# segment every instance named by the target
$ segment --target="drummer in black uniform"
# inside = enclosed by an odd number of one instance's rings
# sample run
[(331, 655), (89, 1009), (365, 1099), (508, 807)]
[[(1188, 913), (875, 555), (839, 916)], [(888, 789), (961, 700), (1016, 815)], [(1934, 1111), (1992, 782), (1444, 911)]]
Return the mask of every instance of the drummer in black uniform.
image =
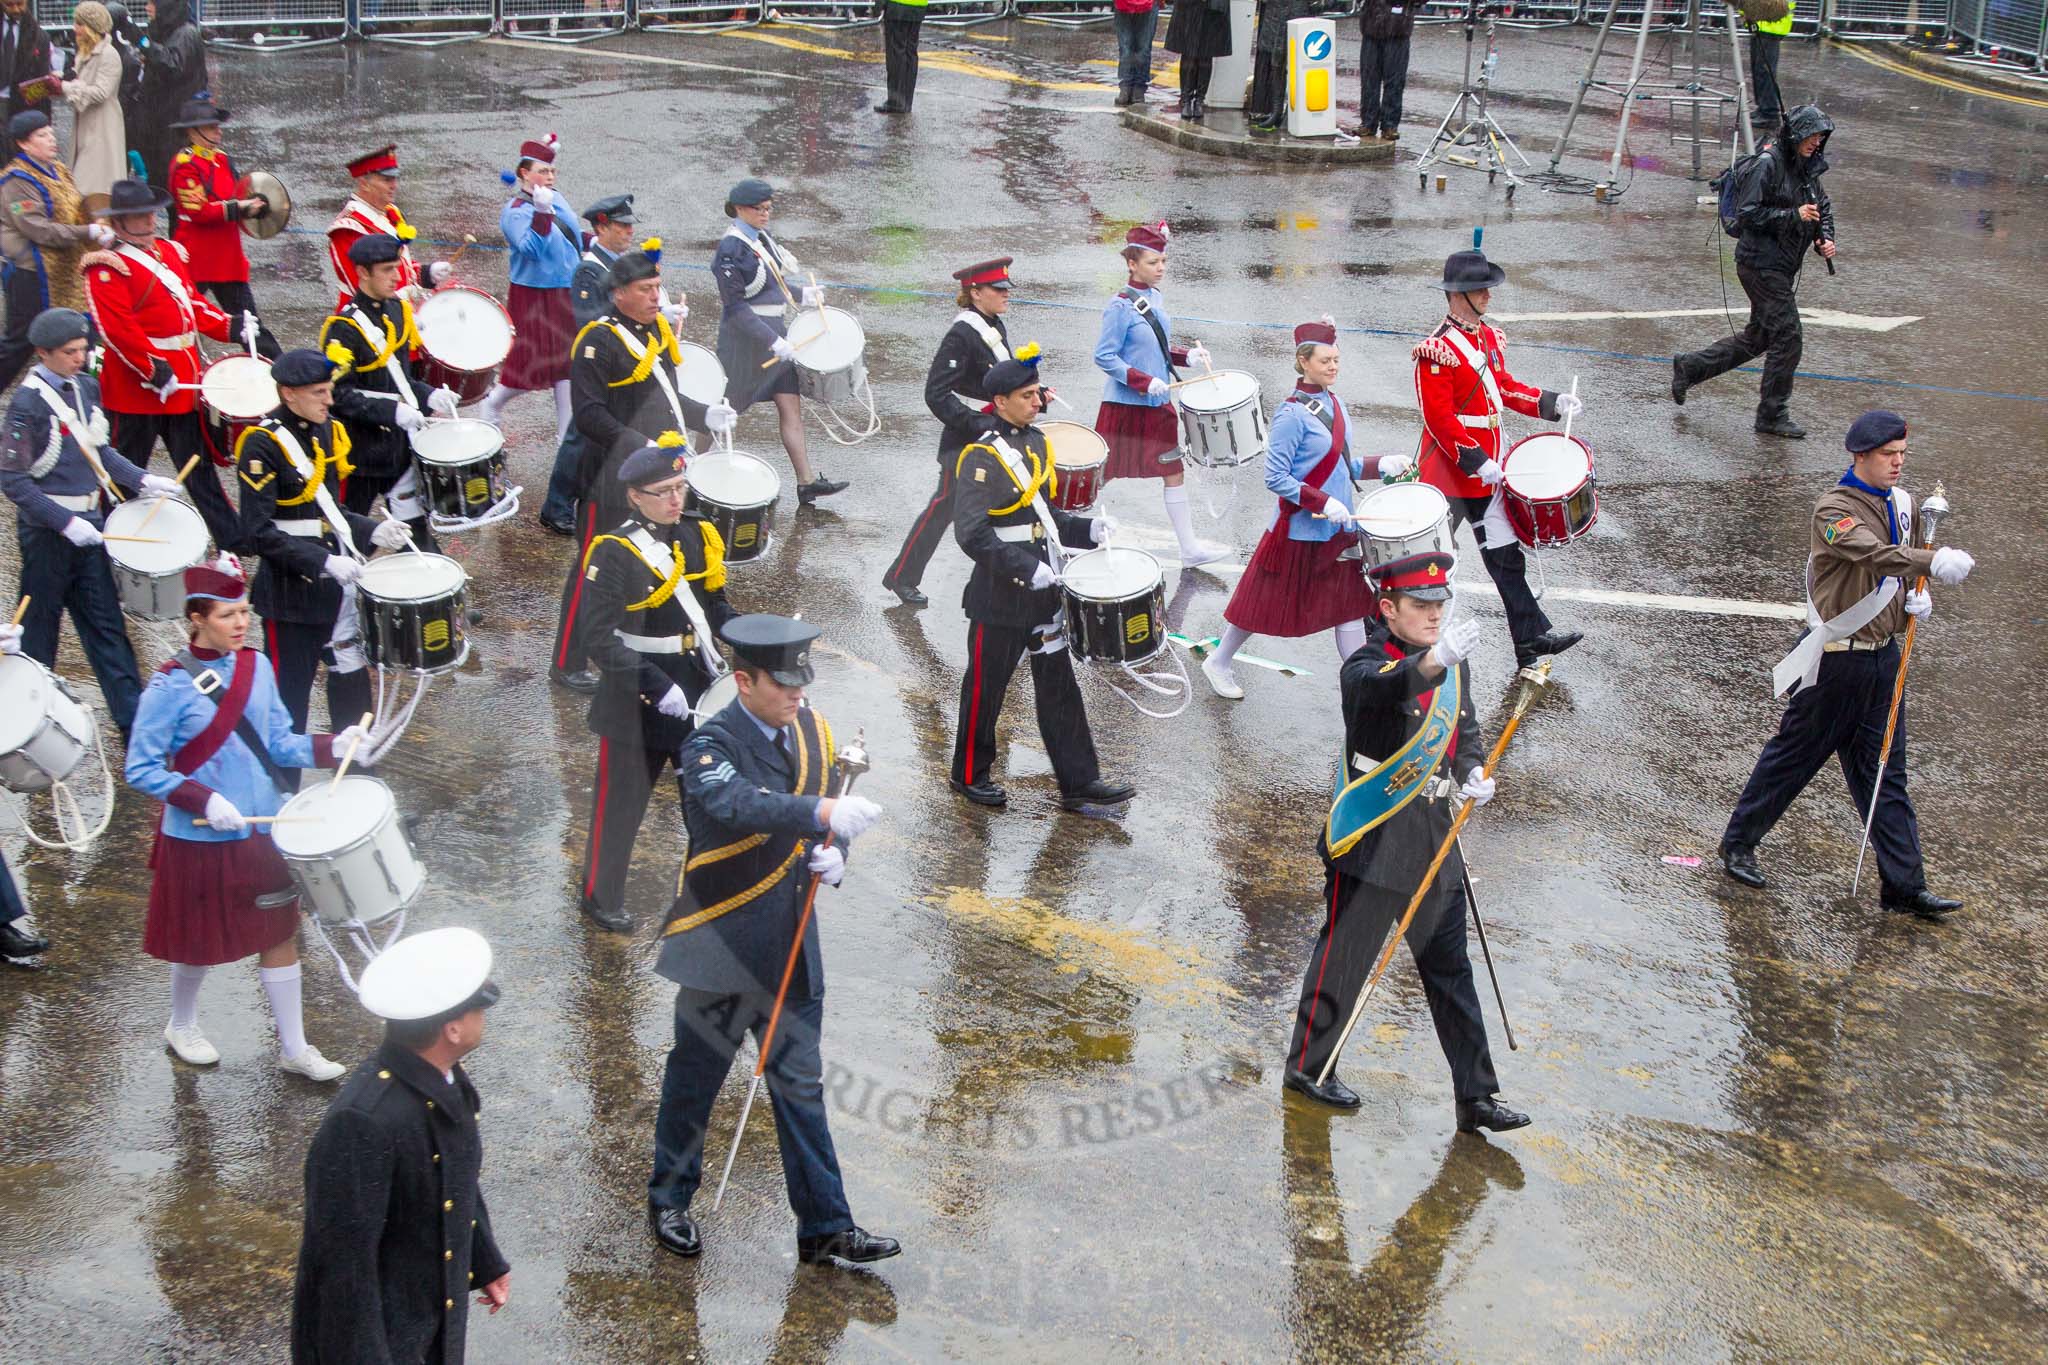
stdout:
[[(579, 331), (611, 309), (610, 266), (631, 247), (635, 220), (631, 194), (606, 197), (586, 208), (582, 216), (592, 225), (581, 258), (571, 278), (570, 293), (575, 326)], [(551, 533), (567, 536), (576, 535), (577, 474), (585, 444), (572, 423), (559, 445), (546, 496), (539, 514), (540, 525)], [(672, 327), (680, 320), (671, 314)]]
[(1064, 633), (1062, 600), (1048, 534), (1057, 534), (1062, 545), (1085, 550), (1104, 538), (1111, 525), (1106, 517), (1082, 518), (1051, 505), (1056, 480), (1049, 442), (1032, 424), (1043, 408), (1035, 347), (1026, 347), (1030, 360), (1011, 358), (988, 368), (983, 383), (994, 407), (985, 435), (964, 447), (957, 462), (954, 522), (956, 541), (975, 563), (962, 602), (971, 625), (950, 779), (952, 787), (975, 804), (1001, 808), (1008, 793), (990, 777), (1003, 698), (1018, 662), (1029, 651), (1039, 729), (1059, 781), (1062, 808), (1087, 814), (1127, 802), (1137, 793), (1134, 785), (1103, 781)]
[(401, 295), (400, 239), (382, 234), (360, 236), (347, 250), (359, 285), (352, 299), (323, 323), (319, 346), (335, 367), (333, 414), (349, 424), (353, 444), (349, 459), (354, 471), (343, 482), (343, 503), (349, 511), (367, 516), (381, 494), (390, 515), (406, 523), (420, 549), (437, 550), (411, 454), (410, 435), (425, 426), (428, 413), (454, 417), (459, 402), (453, 389), (431, 387), (418, 378), (415, 359), (419, 338), (411, 306)]
[(264, 622), (266, 650), (295, 729), (304, 731), (314, 673), (326, 662), (329, 715), (339, 727), (372, 710), (372, 689), (360, 642), (353, 589), (371, 547), (398, 549), (407, 543), (407, 528), (396, 520), (377, 521), (343, 508), (338, 487), (352, 469), (349, 433), (330, 417), (335, 402), (334, 365), (318, 351), (299, 349), (284, 353), (271, 369), (283, 403), (237, 439), (235, 456), (243, 488), (240, 499), (240, 541), (260, 557), (250, 602)]
[(602, 677), (587, 719), (600, 744), (580, 909), (597, 924), (616, 933), (630, 931), (633, 922), (622, 906), (631, 851), (656, 778), (674, 762), (693, 727), (692, 710), (713, 680), (716, 633), (734, 613), (725, 598), (724, 542), (710, 520), (683, 510), (687, 489), (683, 437), (673, 432), (627, 457), (617, 474), (632, 513), (616, 528), (593, 539), (583, 558), (582, 646)]
[(577, 490), (581, 505), (581, 545), (564, 584), (557, 644), (549, 675), (560, 685), (586, 691), (596, 688), (597, 678), (588, 672), (576, 638), (582, 578), (582, 552), (601, 528), (619, 525), (629, 514), (618, 472), (623, 461), (667, 431), (729, 432), (738, 414), (724, 402), (707, 407), (681, 394), (675, 374), (681, 355), (671, 326), (664, 315), (658, 249), (625, 252), (610, 265), (610, 309), (580, 329), (571, 349), (572, 428), (584, 443)]

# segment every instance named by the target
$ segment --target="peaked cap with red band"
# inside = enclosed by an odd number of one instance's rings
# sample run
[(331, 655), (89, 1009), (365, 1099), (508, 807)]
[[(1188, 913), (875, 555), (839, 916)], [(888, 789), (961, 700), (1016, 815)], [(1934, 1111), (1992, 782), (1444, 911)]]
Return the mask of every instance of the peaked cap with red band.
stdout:
[(981, 262), (953, 272), (952, 278), (967, 286), (989, 286), (1008, 291), (1013, 286), (1007, 270), (1014, 258), (1006, 256)]
[(357, 158), (347, 163), (348, 174), (353, 178), (375, 173), (397, 176), (399, 167), (395, 144), (389, 144)]
[(1456, 562), (1453, 553), (1442, 551), (1428, 551), (1404, 557), (1374, 568), (1371, 573), (1381, 593), (1401, 592), (1423, 601), (1444, 601), (1452, 596), (1450, 577)]
[(1132, 228), (1126, 233), (1126, 245), (1162, 252), (1166, 251), (1170, 237), (1170, 230), (1165, 220), (1150, 224), (1142, 224)]

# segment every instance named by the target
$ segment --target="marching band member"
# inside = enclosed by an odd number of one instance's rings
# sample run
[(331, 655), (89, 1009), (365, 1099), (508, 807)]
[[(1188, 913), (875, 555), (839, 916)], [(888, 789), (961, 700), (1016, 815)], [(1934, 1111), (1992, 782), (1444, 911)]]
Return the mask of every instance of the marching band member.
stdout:
[[(631, 194), (604, 198), (586, 209), (583, 216), (593, 225), (570, 285), (574, 323), (579, 332), (610, 309), (610, 266), (630, 247), (635, 222)], [(576, 535), (577, 472), (583, 457), (584, 444), (571, 421), (567, 434), (560, 440), (544, 503), (538, 515), (542, 528), (562, 536)], [(671, 316), (671, 326), (679, 325), (679, 318)]]
[(367, 516), (380, 493), (391, 516), (406, 523), (420, 549), (435, 550), (437, 546), (411, 454), (410, 434), (424, 427), (430, 413), (452, 418), (457, 412), (457, 394), (447, 387), (432, 388), (417, 377), (418, 332), (412, 308), (401, 292), (403, 245), (394, 237), (379, 234), (359, 236), (348, 249), (359, 287), (346, 306), (324, 321), (319, 346), (334, 367), (334, 414), (349, 423), (351, 472), (341, 485), (344, 504), (350, 512)]
[[(261, 197), (240, 197), (241, 182), (223, 145), (222, 126), (231, 111), (200, 98), (187, 101), (170, 129), (188, 131), (191, 143), (172, 157), (169, 181), (175, 219), (173, 236), (187, 251), (198, 290), (208, 292), (230, 317), (257, 316), (256, 303), (249, 284), (250, 270), (239, 224), (246, 219), (261, 219), (271, 210)], [(274, 362), (282, 348), (258, 317), (255, 350)]]
[(994, 406), (980, 437), (962, 448), (956, 472), (954, 531), (957, 542), (974, 563), (962, 602), (971, 627), (949, 783), (975, 805), (1003, 807), (1008, 793), (990, 779), (1003, 700), (1018, 661), (1029, 651), (1038, 725), (1060, 787), (1062, 808), (1084, 814), (1127, 803), (1137, 793), (1134, 785), (1103, 780), (1064, 634), (1056, 561), (1047, 540), (1056, 535), (1062, 545), (1085, 549), (1101, 542), (1111, 525), (1105, 517), (1082, 518), (1050, 504), (1057, 480), (1048, 441), (1032, 424), (1043, 408), (1034, 346), (1030, 359), (1011, 358), (989, 368), (982, 382)]
[(552, 132), (543, 139), (522, 142), (515, 171), (504, 176), (519, 189), (500, 212), (500, 230), (510, 249), (507, 309), (516, 332), (512, 349), (479, 411), (483, 419), (500, 426), (505, 406), (518, 392), (552, 390), (556, 406), (558, 443), (567, 435), (572, 414), (568, 343), (576, 330), (569, 288), (582, 255), (580, 230), (575, 213), (555, 187), (558, 139)]
[[(11, 867), (0, 852), (0, 959), (15, 961), (35, 957), (50, 950), (50, 940), (40, 932), (24, 930), (19, 922), (27, 917), (28, 910)], [(0, 655), (22, 653), (22, 626), (9, 622), (0, 622)]]
[(1204, 676), (1218, 696), (1238, 700), (1245, 693), (1230, 663), (1253, 633), (1297, 638), (1333, 629), (1340, 659), (1348, 659), (1365, 640), (1365, 621), (1376, 614), (1376, 604), (1357, 566), (1339, 557), (1360, 541), (1353, 520), (1359, 479), (1399, 476), (1410, 464), (1406, 456), (1358, 457), (1351, 454), (1346, 411), (1333, 389), (1341, 362), (1334, 320), (1297, 325), (1294, 331), (1297, 385), (1273, 416), (1265, 462), (1265, 484), (1280, 499), (1278, 516), (1262, 537), (1225, 610), (1226, 628), (1217, 647), (1201, 662)]
[(1171, 344), (1171, 323), (1158, 287), (1166, 271), (1169, 229), (1163, 221), (1130, 228), (1121, 253), (1128, 267), (1128, 283), (1105, 307), (1093, 359), (1107, 377), (1095, 428), (1110, 446), (1105, 479), (1161, 478), (1166, 511), (1178, 542), (1182, 565), (1191, 568), (1224, 558), (1228, 547), (1196, 539), (1185, 479), (1178, 419), (1168, 386), (1177, 365), (1209, 366), (1210, 354), (1199, 342), (1185, 349)]
[(1963, 581), (1975, 565), (1972, 555), (1951, 545), (1929, 550), (1916, 546), (1912, 498), (1898, 485), (1907, 452), (1907, 424), (1898, 414), (1880, 410), (1862, 414), (1846, 433), (1851, 466), (1816, 502), (1809, 537), (1809, 632), (1775, 672), (1779, 692), (1794, 689), (1776, 734), (1767, 742), (1729, 820), (1719, 848), (1728, 876), (1754, 888), (1766, 885), (1754, 849), (1830, 757), (1840, 762), (1859, 821), (1870, 811), (1873, 789), (1882, 788), (1869, 834), (1881, 877), (1881, 904), (1888, 909), (1936, 920), (1962, 903), (1927, 890), (1915, 809), (1906, 788), (1906, 715), (1901, 698), (1894, 744), (1879, 775), (1879, 754), (1901, 661), (1898, 637), (1909, 618), (1931, 615), (1931, 595), (1908, 581), (1920, 574), (1952, 586)]
[[(202, 368), (198, 335), (238, 345), (253, 325), (251, 314), (229, 317), (199, 293), (189, 274), (188, 255), (182, 244), (157, 237), (157, 216), (171, 199), (140, 180), (115, 181), (106, 207), (95, 212), (109, 219), (117, 239), (110, 248), (88, 252), (82, 262), (91, 314), (106, 345), (100, 380), (114, 446), (137, 468), (146, 467), (157, 442), (162, 441), (175, 471), (204, 448), (196, 391)], [(231, 551), (240, 548), (239, 523), (210, 462), (202, 459), (185, 484), (218, 546)]]
[(427, 290), (441, 286), (452, 276), (453, 266), (449, 261), (433, 261), (423, 270), (414, 263), (409, 245), (418, 234), (394, 203), (400, 170), (395, 144), (389, 144), (348, 162), (346, 168), (353, 181), (353, 191), (327, 231), (330, 266), (339, 286), (336, 311), (345, 310), (358, 287), (356, 269), (348, 253), (355, 240), (365, 235), (390, 235), (401, 242), (399, 289), (416, 306)]
[(717, 657), (713, 634), (734, 614), (725, 597), (724, 544), (710, 520), (683, 510), (686, 492), (684, 437), (672, 431), (628, 457), (617, 471), (631, 512), (620, 526), (593, 539), (582, 558), (584, 640), (587, 654), (602, 678), (587, 720), (600, 739), (581, 911), (611, 932), (629, 932), (633, 922), (622, 904), (633, 845), (655, 782), (669, 765), (676, 763), (692, 728), (692, 709), (713, 680)]
[(171, 1015), (163, 1037), (173, 1053), (192, 1066), (214, 1065), (220, 1055), (199, 1029), (196, 1004), (208, 968), (255, 955), (279, 1034), (282, 1069), (322, 1082), (338, 1079), (345, 1070), (304, 1040), (297, 943), (298, 898), (288, 870), (266, 830), (250, 826), (249, 817), (275, 815), (297, 785), (299, 768), (334, 766), (337, 747), (345, 752), (357, 733), (354, 726), (336, 735), (307, 735), (286, 711), (269, 660), (245, 645), (251, 614), (245, 586), (231, 555), (191, 569), (184, 576), (189, 646), (164, 663), (143, 693), (126, 759), (126, 782), (165, 805), (151, 859), (153, 874), (143, 945), (148, 954), (171, 963)]
[[(773, 214), (773, 191), (768, 182), (750, 177), (732, 187), (723, 210), (733, 221), (719, 241), (711, 264), (723, 304), (716, 352), (728, 378), (727, 402), (740, 412), (764, 398), (773, 399), (781, 437), (795, 475), (800, 506), (844, 490), (850, 484), (818, 474), (809, 459), (799, 397), (795, 347), (786, 339), (788, 309), (822, 307), (823, 291), (815, 285), (805, 285), (797, 296), (789, 279), (800, 269), (798, 259), (766, 231)], [(762, 365), (771, 358), (782, 363), (765, 370)]]
[(338, 483), (352, 471), (347, 429), (330, 417), (336, 399), (331, 361), (316, 351), (301, 349), (286, 352), (272, 367), (282, 404), (238, 438), (235, 454), (242, 483), (240, 539), (260, 561), (251, 598), (263, 621), (278, 691), (295, 727), (305, 727), (313, 676), (324, 661), (328, 669), (326, 689), (330, 717), (338, 722), (372, 710), (372, 689), (359, 638), (353, 588), (370, 547), (401, 549), (408, 539), (405, 524), (394, 520), (376, 521), (343, 508)]
[(1555, 630), (1527, 584), (1525, 555), (1507, 520), (1501, 491), (1502, 419), (1506, 410), (1552, 422), (1574, 415), (1584, 407), (1577, 396), (1539, 389), (1515, 379), (1504, 365), (1504, 336), (1483, 320), (1492, 289), (1505, 281), (1505, 272), (1476, 250), (1454, 252), (1446, 261), (1441, 289), (1447, 295), (1448, 314), (1432, 335), (1412, 348), (1416, 394), (1424, 426), (1419, 457), (1421, 478), (1444, 493), (1450, 505), (1453, 532), (1461, 521), (1472, 525), (1482, 559), (1501, 594), (1519, 666), (1527, 667), (1541, 656), (1560, 653), (1582, 640), (1582, 632)]
[(924, 395), (927, 406), (941, 424), (938, 453), (939, 473), (937, 489), (914, 525), (882, 584), (907, 605), (923, 607), (930, 600), (920, 587), (922, 576), (940, 540), (952, 524), (955, 475), (961, 449), (988, 428), (988, 398), (983, 382), (989, 367), (1011, 358), (1003, 319), (1013, 285), (1007, 270), (1014, 258), (1003, 256), (952, 272), (959, 285), (957, 302), (961, 311), (943, 337), (928, 372)]
[[(839, 884), (847, 868), (844, 846), (878, 821), (882, 808), (858, 795), (825, 796), (835, 754), (829, 724), (803, 697), (815, 676), (808, 649), (820, 632), (808, 623), (756, 613), (731, 618), (719, 633), (732, 648), (739, 697), (696, 729), (684, 746), (679, 767), (690, 852), (664, 934), (656, 971), (677, 985), (673, 1047), (667, 1058), (648, 1190), (650, 1230), (663, 1248), (689, 1258), (702, 1253), (700, 1232), (687, 1210), (701, 1182), (704, 1139), (713, 1106), (746, 1032), (763, 1032), (790, 957), (807, 888)], [(880, 1260), (900, 1253), (898, 1241), (870, 1234), (854, 1223), (845, 1194), (824, 1104), (820, 1047), (825, 982), (816, 917), (807, 922), (766, 1072), (801, 1262)]]
[[(1484, 753), (1472, 700), (1468, 658), (1481, 633), (1476, 620), (1448, 620), (1453, 555), (1431, 550), (1375, 568), (1380, 619), (1341, 670), (1341, 693), (1345, 719), (1344, 782), (1317, 844), (1326, 866), (1326, 919), (1307, 966), (1286, 1063), (1284, 1087), (1340, 1109), (1357, 1108), (1360, 1098), (1332, 1072), (1325, 1084), (1316, 1084), (1383, 945), (1452, 824), (1452, 805), (1466, 798), (1481, 806), (1493, 796), (1496, 782), (1483, 772)], [(1508, 1130), (1527, 1125), (1530, 1117), (1501, 1105), (1467, 949), (1463, 855), (1454, 843), (1407, 935), (1454, 1082), (1458, 1131)]]
[(21, 567), (20, 592), (31, 600), (17, 637), (20, 651), (47, 667), (55, 665), (60, 617), (67, 609), (112, 717), (124, 737), (130, 733), (142, 685), (102, 538), (105, 510), (103, 477), (128, 494), (178, 495), (177, 481), (138, 469), (109, 444), (98, 381), (85, 371), (89, 349), (88, 319), (74, 310), (54, 307), (37, 316), (28, 331), (39, 361), (13, 393), (0, 446), (0, 488), (17, 506)]
[(549, 676), (558, 684), (584, 692), (596, 688), (597, 678), (587, 672), (578, 636), (578, 612), (583, 583), (582, 552), (600, 528), (620, 524), (630, 513), (617, 472), (624, 460), (666, 431), (729, 432), (737, 414), (724, 401), (707, 407), (680, 393), (675, 376), (682, 354), (663, 306), (659, 246), (620, 255), (610, 268), (611, 311), (580, 330), (572, 346), (571, 369), (575, 427), (584, 444), (577, 485), (584, 514), (578, 558), (570, 564), (563, 590), (557, 642)]

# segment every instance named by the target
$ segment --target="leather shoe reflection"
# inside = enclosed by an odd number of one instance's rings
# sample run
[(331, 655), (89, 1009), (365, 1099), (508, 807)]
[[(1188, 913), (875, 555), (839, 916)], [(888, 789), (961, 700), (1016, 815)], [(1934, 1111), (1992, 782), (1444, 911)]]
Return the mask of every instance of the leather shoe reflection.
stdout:
[(1529, 1115), (1510, 1108), (1491, 1096), (1470, 1100), (1459, 1100), (1456, 1107), (1457, 1129), (1463, 1133), (1473, 1133), (1483, 1128), (1499, 1132), (1509, 1131), (1529, 1125), (1533, 1121)]
[(696, 1257), (702, 1253), (701, 1237), (697, 1226), (685, 1210), (660, 1206), (650, 1205), (648, 1211), (650, 1228), (659, 1244), (668, 1251), (683, 1257)]
[(894, 1257), (900, 1253), (901, 1245), (896, 1239), (872, 1235), (856, 1225), (841, 1232), (798, 1238), (798, 1259), (807, 1264), (825, 1262), (835, 1259), (852, 1263), (867, 1263)]
[(1320, 1085), (1306, 1072), (1291, 1069), (1286, 1073), (1283, 1083), (1285, 1089), (1294, 1091), (1320, 1103), (1342, 1110), (1355, 1109), (1361, 1105), (1361, 1098), (1338, 1078), (1334, 1073)]

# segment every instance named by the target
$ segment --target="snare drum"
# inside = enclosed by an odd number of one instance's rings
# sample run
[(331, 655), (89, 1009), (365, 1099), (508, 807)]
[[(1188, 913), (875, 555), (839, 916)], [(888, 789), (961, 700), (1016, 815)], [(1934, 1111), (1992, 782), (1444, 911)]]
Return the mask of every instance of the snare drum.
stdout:
[(447, 286), (433, 293), (414, 312), (422, 350), (418, 371), (422, 383), (454, 389), (460, 406), (479, 402), (489, 393), (497, 371), (511, 353), (516, 328), (502, 306), (485, 293), (463, 286)]
[(695, 723), (702, 726), (738, 697), (738, 689), (735, 675), (729, 672), (721, 675), (708, 686), (691, 709)]
[(110, 539), (104, 544), (122, 605), (128, 613), (149, 620), (182, 620), (184, 597), (183, 572), (208, 559), (209, 538), (205, 521), (192, 506), (174, 498), (133, 499), (109, 510), (104, 522), (109, 537), (147, 537), (143, 540)]
[(727, 390), (727, 376), (714, 351), (695, 343), (679, 342), (681, 360), (676, 369), (677, 388), (680, 395), (708, 407), (725, 402)]
[(1186, 458), (1203, 467), (1235, 467), (1261, 456), (1267, 448), (1267, 427), (1260, 384), (1250, 373), (1225, 369), (1182, 384), (1175, 392), (1182, 412)]
[(220, 357), (205, 368), (200, 379), (200, 403), (204, 418), (203, 429), (215, 464), (225, 467), (233, 464), (236, 444), (242, 432), (278, 407), (282, 401), (271, 375), (271, 362), (259, 356), (232, 354)]
[(789, 325), (786, 338), (796, 350), (795, 361), (800, 395), (827, 404), (855, 401), (868, 378), (864, 363), (865, 335), (860, 323), (850, 314), (834, 307), (804, 309)]
[(74, 700), (55, 675), (25, 654), (0, 655), (0, 785), (19, 795), (44, 791), (68, 776), (85, 757), (93, 744), (94, 730), (90, 713)]
[(1084, 513), (1093, 509), (1101, 493), (1108, 456), (1108, 443), (1092, 428), (1076, 422), (1059, 420), (1040, 422), (1037, 428), (1046, 436), (1057, 473), (1057, 490), (1052, 500), (1056, 506), (1073, 513)]
[(1137, 664), (1153, 658), (1166, 647), (1165, 602), (1162, 573), (1156, 559), (1141, 550), (1105, 546), (1069, 558), (1061, 575), (1067, 636), (1075, 656), (1083, 660)]
[(1503, 512), (1520, 543), (1527, 547), (1564, 545), (1582, 536), (1597, 522), (1598, 506), (1593, 460), (1588, 448), (1576, 438), (1556, 432), (1532, 434), (1515, 444), (1502, 462)]
[(376, 923), (408, 907), (424, 886), (425, 872), (399, 820), (390, 787), (375, 777), (350, 773), (335, 783), (322, 779), (289, 799), (270, 828), (273, 842), (299, 888), (304, 906), (327, 924)]
[(410, 435), (416, 473), (432, 513), (467, 521), (490, 511), (505, 495), (504, 478), (506, 465), (500, 428), (489, 422), (475, 418), (435, 419)]
[(1453, 547), (1448, 502), (1444, 494), (1433, 486), (1418, 482), (1401, 482), (1372, 489), (1358, 502), (1356, 517), (1365, 570), (1428, 551), (1448, 552)]
[(356, 585), (363, 649), (370, 664), (427, 673), (441, 673), (459, 666), (467, 656), (466, 572), (456, 560), (439, 554), (404, 553), (379, 557), (365, 564)]
[(779, 476), (769, 465), (754, 456), (736, 451), (718, 451), (688, 460), (686, 510), (700, 511), (715, 524), (725, 544), (725, 561), (729, 566), (749, 562), (764, 554), (772, 538), (773, 517), (779, 494)]

